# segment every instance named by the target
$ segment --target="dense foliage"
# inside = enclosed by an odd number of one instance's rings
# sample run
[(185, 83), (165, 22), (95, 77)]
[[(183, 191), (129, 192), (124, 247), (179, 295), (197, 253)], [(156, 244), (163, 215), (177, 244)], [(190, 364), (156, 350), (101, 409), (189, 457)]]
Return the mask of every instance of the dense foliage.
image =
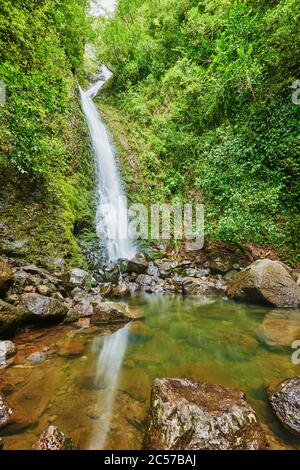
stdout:
[(115, 17), (99, 21), (97, 42), (99, 55), (114, 71), (114, 86), (102, 105), (103, 111), (126, 134), (138, 161), (138, 173), (133, 184), (140, 199), (149, 202), (155, 200), (203, 200), (206, 208), (206, 232), (210, 237), (231, 241), (246, 241), (273, 245), (282, 251), (287, 246), (286, 256), (294, 256), (299, 245), (300, 214), (299, 107), (291, 102), (292, 83), (300, 77), (299, 35), (300, 5), (298, 0), (120, 0)]
[(10, 233), (15, 237), (28, 237), (35, 245), (30, 248), (37, 253), (55, 251), (53, 244), (61, 244), (63, 253), (68, 254), (68, 244), (75, 243), (72, 233), (73, 225), (77, 218), (84, 218), (90, 210), (88, 206), (92, 200), (90, 193), (92, 182), (89, 150), (86, 130), (80, 109), (76, 80), (82, 75), (84, 47), (89, 35), (90, 27), (85, 11), (87, 0), (0, 0), (0, 79), (6, 84), (6, 103), (0, 106), (0, 168), (1, 178), (0, 197), (3, 202), (1, 222), (9, 225)]

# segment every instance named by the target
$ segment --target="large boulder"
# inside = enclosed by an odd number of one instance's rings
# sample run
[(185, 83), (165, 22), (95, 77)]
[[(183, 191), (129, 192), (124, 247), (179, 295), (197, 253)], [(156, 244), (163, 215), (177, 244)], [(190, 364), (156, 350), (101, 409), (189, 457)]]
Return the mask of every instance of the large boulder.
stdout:
[(125, 323), (134, 320), (142, 319), (143, 317), (135, 312), (131, 312), (126, 306), (120, 303), (110, 302), (104, 302), (94, 307), (94, 312), (91, 318), (91, 323), (94, 324), (120, 323)]
[(14, 306), (4, 301), (0, 300), (0, 338), (6, 339), (14, 334), (21, 323), (25, 321), (27, 317), (27, 310), (20, 306)]
[(232, 388), (201, 382), (194, 382), (181, 378), (163, 378), (155, 380), (152, 389), (149, 421), (144, 440), (144, 448), (150, 450), (252, 450), (265, 449), (268, 445), (265, 435), (252, 408), (245, 399), (244, 393)]
[(292, 308), (296, 308), (300, 306), (300, 288), (296, 283), (290, 274), (280, 262), (266, 259), (256, 261), (245, 269), (234, 276), (228, 287), (228, 297), (239, 300), (262, 304), (268, 304), (277, 307)]
[(270, 385), (268, 392), (269, 401), (274, 412), (277, 417), (281, 422), (283, 426), (293, 433), (300, 436), (300, 376), (298, 376), (293, 378), (285, 380), (279, 383)]
[(50, 425), (41, 435), (37, 443), (33, 446), (33, 450), (37, 450), (41, 451), (50, 450), (54, 451), (63, 450), (73, 450), (74, 446), (70, 438), (66, 438), (65, 436), (56, 426)]
[(44, 321), (60, 321), (64, 319), (67, 314), (68, 309), (63, 303), (56, 299), (49, 297), (44, 296), (34, 293), (27, 293), (20, 296), (20, 301), (23, 307), (27, 309), (28, 315), (28, 319), (35, 322)]
[(13, 278), (13, 272), (11, 266), (7, 263), (5, 259), (1, 258), (0, 259), (0, 291), (5, 291), (9, 286)]
[(9, 423), (12, 413), (13, 413), (11, 409), (6, 403), (0, 394), (0, 429), (7, 425)]

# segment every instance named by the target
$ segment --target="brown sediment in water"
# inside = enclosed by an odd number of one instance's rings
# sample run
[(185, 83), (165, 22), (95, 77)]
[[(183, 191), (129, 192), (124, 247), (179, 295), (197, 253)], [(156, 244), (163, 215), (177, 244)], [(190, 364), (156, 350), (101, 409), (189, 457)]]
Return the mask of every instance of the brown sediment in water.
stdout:
[(108, 338), (118, 333), (122, 336), (123, 327), (106, 328), (77, 329), (70, 325), (63, 325), (21, 332), (14, 339), (18, 353), (10, 360), (10, 366), (0, 370), (0, 392), (14, 411), (13, 419), (9, 427), (1, 429), (6, 449), (30, 449), (44, 429), (50, 424), (55, 425), (77, 445), (82, 449), (91, 448), (91, 441), (97, 449), (98, 430), (106, 429), (103, 447), (107, 449), (141, 449), (148, 411), (152, 381), (157, 377), (187, 377), (191, 379), (232, 386), (245, 392), (249, 401), (259, 417), (271, 443), (271, 448), (300, 449), (300, 440), (285, 431), (272, 413), (267, 401), (265, 390), (270, 382), (297, 375), (298, 370), (291, 360), (292, 350), (283, 351), (280, 346), (264, 344), (259, 332), (268, 309), (221, 301), (205, 305), (196, 299), (184, 299), (170, 296), (158, 297), (143, 296), (130, 300), (131, 305), (137, 305), (145, 316), (145, 320), (128, 324), (124, 346), (124, 354), (116, 358), (112, 357), (112, 365), (120, 359), (120, 365), (112, 382), (106, 383), (102, 376), (103, 348), (110, 344)]

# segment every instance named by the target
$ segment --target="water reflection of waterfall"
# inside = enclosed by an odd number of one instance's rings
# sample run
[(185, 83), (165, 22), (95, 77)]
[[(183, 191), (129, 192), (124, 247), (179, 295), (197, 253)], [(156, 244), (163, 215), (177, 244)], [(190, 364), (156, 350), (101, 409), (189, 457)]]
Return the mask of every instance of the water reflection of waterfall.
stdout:
[(97, 422), (93, 429), (89, 445), (89, 449), (94, 450), (103, 449), (110, 429), (115, 395), (117, 388), (118, 380), (123, 360), (127, 348), (130, 323), (123, 328), (112, 334), (105, 337), (100, 354), (99, 353), (99, 341), (101, 338), (94, 338), (93, 345), (93, 355), (99, 354), (96, 367), (95, 379), (95, 384), (100, 385), (103, 390), (97, 404), (101, 410), (101, 415), (100, 419), (101, 423)]

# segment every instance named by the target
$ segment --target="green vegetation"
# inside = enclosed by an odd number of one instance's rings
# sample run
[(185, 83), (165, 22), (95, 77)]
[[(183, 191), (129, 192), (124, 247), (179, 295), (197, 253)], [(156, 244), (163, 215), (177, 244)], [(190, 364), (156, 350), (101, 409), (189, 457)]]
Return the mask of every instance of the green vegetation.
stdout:
[(87, 132), (80, 109), (77, 88), (78, 77), (82, 80), (84, 47), (90, 33), (90, 27), (85, 12), (86, 0), (3, 0), (0, 3), (0, 78), (6, 83), (6, 103), (0, 107), (0, 163), (1, 183), (0, 194), (2, 205), (0, 222), (6, 226), (5, 230), (8, 236), (16, 240), (26, 239), (28, 243), (27, 257), (35, 261), (62, 255), (80, 261), (80, 251), (73, 233), (74, 223), (79, 220), (90, 221), (92, 212), (93, 169), (89, 151)]
[(113, 84), (99, 104), (114, 133), (118, 135), (126, 161), (125, 170), (129, 175), (134, 169), (134, 177), (128, 177), (127, 182), (135, 199), (147, 203), (158, 200), (181, 201), (203, 201), (206, 208), (206, 237), (235, 242), (243, 241), (273, 246), (287, 259), (298, 261), (300, 220), (299, 107), (292, 103), (290, 86), (294, 80), (299, 79), (300, 68), (299, 49), (300, 4), (298, 0), (175, 0), (120, 0), (115, 17), (98, 21), (97, 36), (97, 48), (99, 56), (114, 72)]

